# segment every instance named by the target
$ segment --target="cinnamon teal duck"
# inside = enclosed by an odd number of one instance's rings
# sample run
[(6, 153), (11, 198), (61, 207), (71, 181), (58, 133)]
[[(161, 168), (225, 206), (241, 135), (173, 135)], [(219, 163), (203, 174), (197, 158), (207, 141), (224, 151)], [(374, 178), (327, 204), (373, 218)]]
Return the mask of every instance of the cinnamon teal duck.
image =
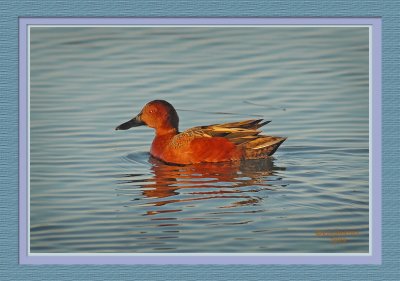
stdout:
[(138, 115), (130, 120), (116, 127), (115, 130), (126, 130), (130, 128), (145, 125), (155, 129), (155, 137), (152, 143), (150, 153), (153, 157), (169, 164), (178, 164), (182, 165), (206, 162), (215, 162), (238, 161), (245, 159), (259, 159), (271, 156), (286, 139), (285, 137), (281, 137), (261, 135), (259, 128), (270, 122), (262, 119), (254, 119), (228, 123), (194, 127), (180, 133), (178, 129), (179, 120), (177, 112), (171, 104), (163, 100), (155, 100), (146, 104)]

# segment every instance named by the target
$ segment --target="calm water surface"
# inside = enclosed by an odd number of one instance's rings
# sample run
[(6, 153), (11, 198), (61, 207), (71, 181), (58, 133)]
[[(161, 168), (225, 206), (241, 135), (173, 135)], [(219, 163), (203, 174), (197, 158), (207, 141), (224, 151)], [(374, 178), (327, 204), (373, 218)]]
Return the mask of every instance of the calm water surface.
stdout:
[[(124, 253), (172, 253), (195, 252), (231, 253), (368, 252), (369, 231), (368, 138), (368, 29), (352, 27), (219, 28), (213, 27), (169, 27), (159, 28), (118, 27), (110, 28), (68, 27), (61, 28), (35, 27), (31, 29), (30, 158), (30, 246), (33, 253), (66, 253), (89, 252)], [(264, 129), (267, 134), (289, 137), (271, 159), (237, 164), (228, 163), (181, 166), (166, 165), (151, 158), (148, 152), (153, 136), (152, 128), (140, 127), (125, 131), (114, 131), (115, 127), (138, 113), (143, 105), (152, 99), (166, 99), (175, 106), (180, 116), (180, 130), (195, 126), (257, 118), (272, 120)], [(354, 231), (339, 243), (318, 232)]]

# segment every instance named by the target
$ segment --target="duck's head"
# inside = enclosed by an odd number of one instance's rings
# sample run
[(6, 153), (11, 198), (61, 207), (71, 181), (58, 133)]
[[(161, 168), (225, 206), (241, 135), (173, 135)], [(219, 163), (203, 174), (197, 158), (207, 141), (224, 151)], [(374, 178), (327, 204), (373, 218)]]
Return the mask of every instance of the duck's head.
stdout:
[(177, 132), (178, 130), (179, 119), (176, 111), (171, 104), (164, 100), (153, 100), (145, 105), (139, 114), (130, 120), (116, 127), (115, 130), (126, 130), (132, 127), (135, 127), (143, 125), (153, 128), (160, 134), (174, 131)]

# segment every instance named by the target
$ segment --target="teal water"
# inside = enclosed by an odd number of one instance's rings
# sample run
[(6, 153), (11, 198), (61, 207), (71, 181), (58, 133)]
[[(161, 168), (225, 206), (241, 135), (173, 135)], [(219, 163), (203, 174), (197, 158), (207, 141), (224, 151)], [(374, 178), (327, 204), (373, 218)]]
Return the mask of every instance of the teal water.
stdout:
[[(363, 253), (368, 252), (369, 234), (369, 156), (368, 94), (369, 90), (368, 63), (368, 29), (364, 27), (218, 27), (62, 27), (32, 27), (30, 37), (30, 247), (32, 253), (181, 253), (186, 252), (207, 253)], [(151, 128), (140, 127), (125, 131), (114, 131), (115, 127), (138, 113), (143, 105), (152, 99), (165, 99), (174, 105), (180, 117), (180, 130), (195, 126), (257, 118), (273, 120), (263, 128), (266, 134), (289, 137), (271, 159), (237, 164), (228, 163), (181, 166), (166, 165), (151, 158), (148, 154), (153, 135)]]

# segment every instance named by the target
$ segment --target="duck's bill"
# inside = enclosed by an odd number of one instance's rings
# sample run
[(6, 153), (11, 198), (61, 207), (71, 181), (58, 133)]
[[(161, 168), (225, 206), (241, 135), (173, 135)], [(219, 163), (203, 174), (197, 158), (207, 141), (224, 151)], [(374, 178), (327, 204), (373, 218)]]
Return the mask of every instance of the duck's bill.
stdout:
[(131, 128), (134, 127), (145, 125), (145, 123), (141, 120), (140, 115), (138, 115), (130, 120), (116, 127), (115, 130), (126, 130)]

